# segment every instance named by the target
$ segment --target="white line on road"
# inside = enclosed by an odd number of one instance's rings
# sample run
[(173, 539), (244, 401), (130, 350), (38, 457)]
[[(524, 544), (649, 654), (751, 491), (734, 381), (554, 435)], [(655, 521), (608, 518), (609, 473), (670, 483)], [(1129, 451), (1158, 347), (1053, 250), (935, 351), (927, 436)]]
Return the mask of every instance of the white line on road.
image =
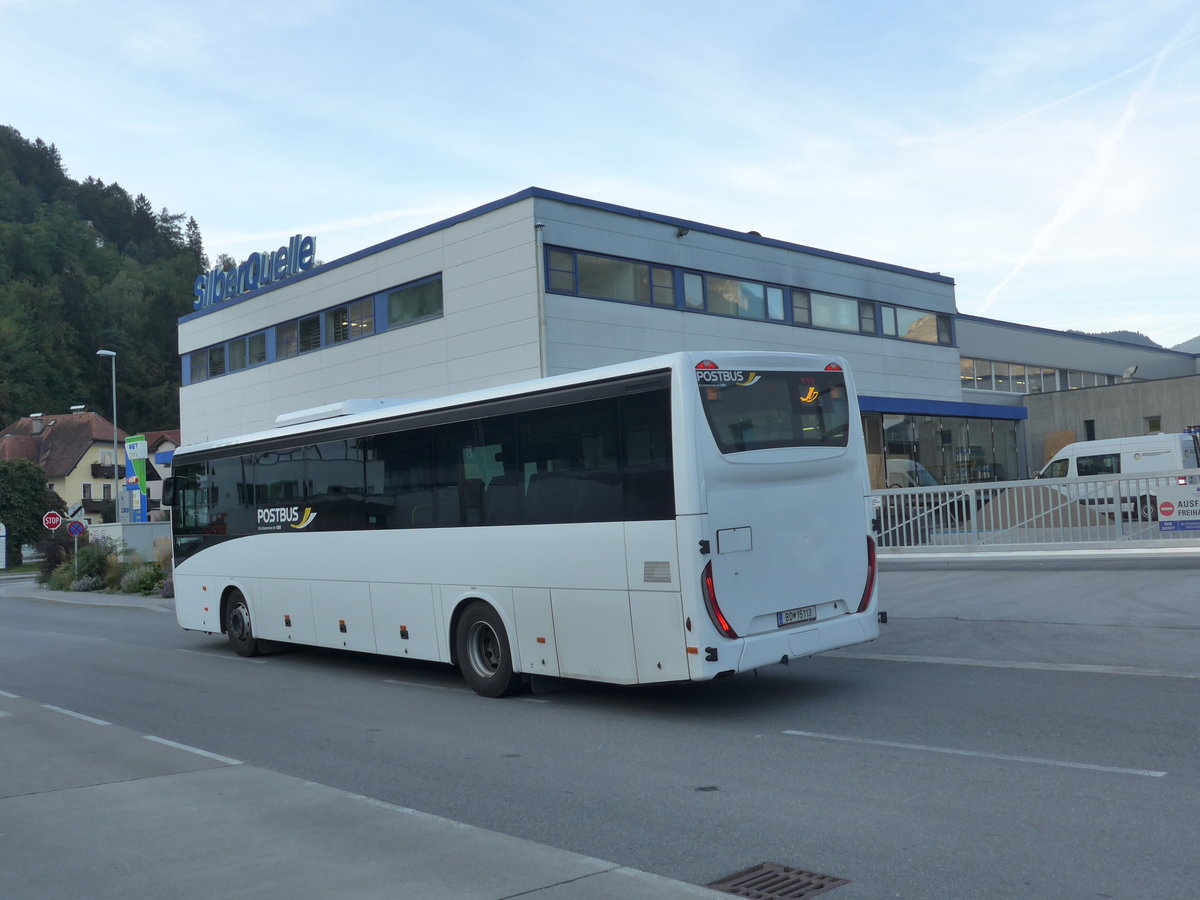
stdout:
[(242, 761), (220, 755), (187, 745), (158, 737), (150, 735), (143, 735), (145, 739), (164, 745), (196, 754), (209, 759), (229, 765), (244, 765)]
[(54, 711), (94, 724), (107, 726), (112, 723), (69, 710), (59, 707), (47, 704), (42, 704), (44, 708)]
[(12, 699), (19, 699), (20, 695), (15, 694), (0, 690), (0, 696)]
[(1187, 679), (1200, 679), (1200, 673), (1193, 673), (1132, 667), (1083, 664), (1028, 662), (998, 660), (994, 661), (959, 658), (888, 654), (875, 654), (838, 651), (822, 653), (821, 656), (854, 659), (865, 659), (882, 661), (1015, 669), (1078, 673), (1126, 675), (1148, 677), (1163, 677)]
[(784, 734), (825, 740), (956, 755), (978, 758), (1017, 762), (1147, 777), (1164, 777), (1168, 772), (1097, 765), (984, 752), (845, 736), (785, 729)]

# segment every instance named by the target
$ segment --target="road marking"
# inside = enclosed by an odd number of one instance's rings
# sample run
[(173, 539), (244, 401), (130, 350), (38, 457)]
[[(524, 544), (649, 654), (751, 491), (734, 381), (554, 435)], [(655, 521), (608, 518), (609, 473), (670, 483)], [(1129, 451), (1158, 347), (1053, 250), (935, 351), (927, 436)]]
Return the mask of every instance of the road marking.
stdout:
[(0, 718), (8, 717), (12, 717), (13, 713), (6, 711), (0, 710)]
[(54, 711), (94, 724), (107, 726), (112, 723), (69, 710), (59, 707), (47, 704), (42, 704), (44, 708)]
[(219, 659), (224, 659), (257, 664), (265, 664), (269, 661), (263, 659), (243, 657), (235, 655), (230, 655), (222, 652), (194, 650), (185, 648), (175, 648), (177, 652), (185, 653)]
[(1146, 777), (1164, 777), (1167, 772), (1062, 761), (932, 746), (793, 730), (785, 730), (783, 734), (825, 740), (956, 755), (978, 758), (1026, 763), (1120, 774), (1136, 775)]
[(19, 699), (20, 695), (15, 694), (0, 690), (0, 696), (12, 699)]
[(866, 659), (879, 661), (902, 662), (981, 667), (1096, 674), (1109, 674), (1148, 677), (1163, 677), (1187, 679), (1200, 679), (1200, 673), (1175, 672), (1155, 669), (1145, 669), (1134, 667), (1082, 664), (976, 660), (976, 659), (860, 653), (839, 651), (830, 651), (820, 655), (850, 659)]
[(196, 754), (209, 759), (229, 765), (244, 765), (242, 761), (223, 756), (184, 744), (155, 736), (149, 735), (142, 735), (146, 739), (164, 745)]

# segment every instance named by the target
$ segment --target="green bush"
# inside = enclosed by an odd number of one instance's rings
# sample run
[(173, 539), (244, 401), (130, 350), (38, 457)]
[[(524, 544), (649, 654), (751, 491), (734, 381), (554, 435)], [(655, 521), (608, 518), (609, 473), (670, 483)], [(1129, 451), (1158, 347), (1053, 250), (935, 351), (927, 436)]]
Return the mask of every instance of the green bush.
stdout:
[(124, 593), (143, 594), (149, 595), (158, 591), (163, 579), (163, 574), (160, 568), (155, 564), (135, 564), (124, 572), (120, 579), (119, 586), (120, 591)]
[(64, 591), (70, 590), (71, 584), (75, 579), (73, 563), (69, 558), (53, 569), (47, 578), (45, 583), (48, 588), (53, 590)]
[(87, 575), (71, 582), (70, 586), (70, 590), (74, 592), (87, 592), (99, 590), (104, 587), (104, 582), (99, 576), (93, 575)]
[(80, 546), (75, 561), (78, 579), (93, 575), (103, 583), (108, 585), (114, 564), (119, 565), (119, 550), (115, 542), (107, 537), (101, 536), (89, 540)]

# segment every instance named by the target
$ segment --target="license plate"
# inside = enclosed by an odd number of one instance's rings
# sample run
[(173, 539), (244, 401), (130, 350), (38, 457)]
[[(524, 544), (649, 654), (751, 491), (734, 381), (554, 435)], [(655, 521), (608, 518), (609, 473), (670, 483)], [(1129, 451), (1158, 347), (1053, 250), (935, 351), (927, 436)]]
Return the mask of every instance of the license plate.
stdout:
[(810, 622), (816, 620), (816, 609), (813, 605), (777, 612), (777, 624), (781, 627), (788, 625)]

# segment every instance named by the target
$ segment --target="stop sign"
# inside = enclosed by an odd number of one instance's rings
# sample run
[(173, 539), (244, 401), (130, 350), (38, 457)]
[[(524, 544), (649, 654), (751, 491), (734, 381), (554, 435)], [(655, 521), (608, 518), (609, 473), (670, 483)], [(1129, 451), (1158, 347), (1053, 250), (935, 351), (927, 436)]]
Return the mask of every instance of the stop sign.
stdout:
[(46, 512), (43, 517), (42, 522), (45, 527), (50, 530), (56, 530), (62, 524), (62, 516), (57, 512), (52, 510)]

